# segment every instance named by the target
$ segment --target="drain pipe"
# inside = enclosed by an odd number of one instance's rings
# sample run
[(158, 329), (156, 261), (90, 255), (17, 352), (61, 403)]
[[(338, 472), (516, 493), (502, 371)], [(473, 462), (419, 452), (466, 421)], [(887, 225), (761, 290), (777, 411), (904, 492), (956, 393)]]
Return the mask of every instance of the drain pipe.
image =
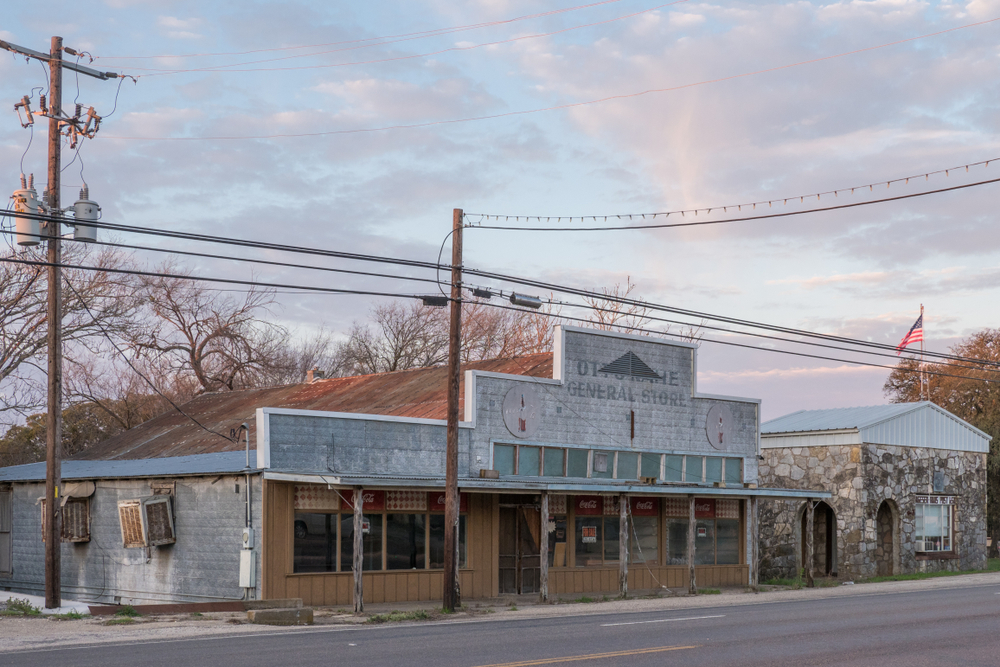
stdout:
[(244, 599), (251, 600), (251, 592), (255, 586), (255, 569), (253, 565), (254, 559), (253, 555), (254, 543), (253, 531), (251, 525), (251, 509), (252, 491), (250, 474), (249, 445), (249, 426), (245, 421), (240, 427), (244, 434), (246, 455), (245, 476), (246, 499), (245, 506), (245, 527), (243, 533), (243, 552), (241, 556), (241, 580), (246, 576), (246, 581), (241, 581), (241, 584), (247, 584), (244, 588)]

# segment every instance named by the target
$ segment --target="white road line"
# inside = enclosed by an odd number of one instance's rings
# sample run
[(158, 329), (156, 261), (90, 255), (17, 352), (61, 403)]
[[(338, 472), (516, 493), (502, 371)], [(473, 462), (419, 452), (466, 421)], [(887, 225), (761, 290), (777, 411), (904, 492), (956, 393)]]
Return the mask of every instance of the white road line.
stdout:
[(644, 621), (614, 623), (606, 624), (602, 624), (601, 627), (609, 627), (630, 625), (656, 623), (695, 620), (721, 618), (725, 617), (725, 615), (710, 615), (708, 616), (674, 618), (660, 619)]

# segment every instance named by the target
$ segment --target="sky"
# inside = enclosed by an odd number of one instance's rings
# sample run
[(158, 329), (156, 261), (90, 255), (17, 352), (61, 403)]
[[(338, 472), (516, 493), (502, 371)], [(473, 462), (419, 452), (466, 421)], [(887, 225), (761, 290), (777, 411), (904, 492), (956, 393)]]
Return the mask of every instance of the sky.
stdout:
[[(66, 73), (64, 104), (77, 100), (105, 117), (97, 137), (63, 153), (63, 204), (72, 203), (83, 181), (102, 207), (104, 221), (435, 262), (458, 207), (472, 223), (512, 225), (506, 216), (542, 216), (530, 226), (568, 227), (567, 216), (601, 216), (573, 227), (643, 220), (635, 214), (673, 211), (655, 222), (692, 222), (771, 213), (866, 202), (1000, 178), (998, 140), (1000, 0), (925, 2), (902, 0), (766, 3), (635, 0), (535, 2), (515, 0), (372, 2), (213, 2), (116, 0), (57, 3), (41, 1), (6, 8), (0, 39), (45, 52), (52, 34), (87, 55), (80, 64), (137, 77), (103, 81)], [(993, 326), (1000, 297), (1000, 229), (993, 219), (998, 183), (825, 212), (700, 227), (600, 232), (535, 232), (468, 228), (464, 235), (465, 266), (586, 289), (635, 282), (635, 296), (674, 307), (896, 345), (925, 306), (926, 349), (944, 352), (973, 332)], [(761, 398), (764, 420), (802, 409), (879, 404), (888, 370), (846, 363), (852, 359), (892, 365), (895, 361), (706, 330), (699, 352), (699, 391)], [(191, 274), (408, 294), (429, 293), (427, 284), (229, 262), (230, 255), (290, 261), (288, 255), (130, 235), (125, 242), (219, 254), (219, 259), (173, 258)], [(42, 65), (0, 52), (0, 177), (13, 192), (22, 170), (45, 183), (44, 125), (31, 134), (10, 110), (16, 101), (48, 84)], [(341, 333), (368, 316), (374, 297), (279, 293), (273, 318), (302, 336), (324, 328)], [(385, 265), (293, 256), (291, 262), (423, 277), (433, 274)], [(834, 357), (826, 360), (776, 353), (775, 349)], [(140, 252), (139, 260), (153, 266), (166, 256)]]

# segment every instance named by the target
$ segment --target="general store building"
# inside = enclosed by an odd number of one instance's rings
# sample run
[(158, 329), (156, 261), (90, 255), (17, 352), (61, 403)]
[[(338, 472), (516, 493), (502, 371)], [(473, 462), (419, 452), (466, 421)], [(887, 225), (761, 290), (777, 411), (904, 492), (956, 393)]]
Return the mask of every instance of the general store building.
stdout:
[[(364, 601), (440, 600), (443, 582), (446, 369), (439, 367), (351, 378), (315, 379), (307, 384), (200, 396), (182, 408), (209, 430), (174, 412), (163, 415), (87, 452), (87, 460), (65, 462), (63, 474), (79, 534), (63, 536), (63, 578), (66, 596), (137, 602), (300, 597), (307, 604), (346, 605), (353, 603), (354, 501), (361, 497)], [(805, 499), (829, 496), (819, 489), (758, 488), (759, 400), (702, 394), (697, 391), (697, 346), (685, 342), (559, 326), (552, 353), (467, 364), (463, 378), (459, 452), (461, 593), (465, 600), (535, 592), (553, 596), (689, 587), (693, 575), (698, 586), (745, 585), (755, 581), (756, 507), (759, 498)], [(0, 586), (32, 592), (42, 590), (42, 549), (39, 507), (45, 468), (37, 464), (0, 470), (0, 499), (12, 519), (0, 525), (0, 548), (11, 554), (0, 571)], [(247, 454), (239, 425), (247, 422)], [(233, 442), (209, 431), (240, 437)]]

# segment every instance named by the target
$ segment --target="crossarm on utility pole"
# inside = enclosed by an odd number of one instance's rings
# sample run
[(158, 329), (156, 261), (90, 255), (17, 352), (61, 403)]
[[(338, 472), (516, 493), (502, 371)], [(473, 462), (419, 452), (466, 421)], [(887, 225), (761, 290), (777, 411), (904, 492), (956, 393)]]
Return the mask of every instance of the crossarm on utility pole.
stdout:
[[(61, 59), (61, 53), (62, 49), (60, 47), (59, 62), (62, 67), (68, 69), (103, 80), (118, 78), (120, 74), (113, 72), (103, 72), (75, 63), (65, 61)], [(53, 55), (43, 53), (24, 47), (0, 40), (0, 47), (13, 53), (36, 59), (45, 62), (50, 62), (54, 59)]]

